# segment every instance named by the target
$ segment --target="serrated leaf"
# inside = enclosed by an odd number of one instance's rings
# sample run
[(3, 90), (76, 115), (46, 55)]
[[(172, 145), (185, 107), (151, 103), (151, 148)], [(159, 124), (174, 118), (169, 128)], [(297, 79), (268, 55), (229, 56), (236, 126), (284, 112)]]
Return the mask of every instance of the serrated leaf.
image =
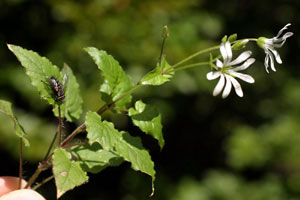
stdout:
[(80, 166), (79, 162), (73, 161), (71, 159), (71, 154), (64, 149), (60, 148), (58, 148), (54, 151), (53, 158), (53, 172), (57, 189), (57, 198), (60, 198), (63, 194), (69, 190), (70, 190), (77, 186), (81, 185), (86, 182), (87, 182), (88, 178), (85, 171), (82, 170)]
[(59, 69), (54, 65), (46, 58), (41, 56), (35, 52), (30, 50), (25, 49), (21, 47), (14, 45), (8, 44), (8, 48), (13, 52), (21, 63), (24, 68), (25, 66), (26, 73), (29, 77), (31, 81), (32, 85), (36, 87), (40, 94), (41, 98), (46, 99), (49, 104), (54, 105), (55, 105), (55, 98), (51, 89), (49, 85), (49, 79), (52, 75), (60, 81), (62, 80), (62, 77), (60, 73), (59, 74)]
[(161, 149), (163, 148), (164, 144), (164, 140), (163, 136), (162, 131), (161, 117), (157, 109), (153, 106), (147, 105), (145, 104), (141, 101), (137, 101), (135, 104), (135, 108), (130, 108), (129, 111), (129, 115), (131, 118), (134, 124), (140, 128), (143, 132), (152, 136), (156, 139), (158, 140)]
[(72, 154), (77, 158), (80, 163), (83, 170), (89, 172), (94, 173), (98, 173), (108, 166), (116, 166), (120, 165), (123, 161), (123, 158), (112, 152), (104, 150), (98, 143), (93, 143), (95, 144), (89, 145), (77, 146), (72, 148)]
[[(105, 51), (92, 47), (84, 48), (92, 58), (98, 67), (102, 72), (102, 74), (104, 81), (100, 88), (100, 92), (102, 93), (102, 97), (104, 101), (108, 102), (117, 100), (120, 97), (132, 89), (134, 85), (128, 75), (124, 72), (122, 68), (119, 64), (112, 56), (107, 54)], [(131, 102), (131, 95), (129, 95), (124, 98), (116, 103), (115, 107), (121, 108), (125, 108), (127, 104)]]
[[(61, 107), (61, 115), (71, 122), (79, 118), (82, 112), (82, 102), (83, 102), (82, 98), (80, 94), (79, 85), (70, 67), (66, 64), (65, 64), (61, 72), (62, 74), (67, 76), (66, 82), (64, 87), (65, 93), (65, 97), (62, 104), (60, 105)], [(54, 110), (55, 115), (58, 116), (58, 112), (57, 105)]]
[(174, 72), (175, 71), (171, 70), (165, 73), (161, 73), (167, 70), (172, 67), (167, 63), (167, 62), (164, 56), (162, 59), (161, 65), (158, 63), (157, 67), (153, 70), (144, 76), (139, 83), (141, 85), (161, 85), (165, 83), (166, 82), (170, 81), (174, 74)]
[(87, 136), (90, 143), (98, 142), (103, 148), (105, 150), (114, 152), (125, 159), (126, 161), (130, 162), (133, 169), (146, 173), (152, 177), (152, 183), (155, 179), (155, 175), (154, 164), (151, 159), (151, 157), (149, 153), (142, 145), (140, 138), (131, 136), (127, 133), (123, 132), (120, 132), (116, 129), (114, 127), (112, 123), (106, 121), (102, 121), (100, 116), (96, 113), (91, 111), (87, 113), (85, 122), (87, 129), (88, 134)]
[(10, 102), (2, 100), (0, 100), (0, 112), (1, 112), (7, 115), (14, 123), (15, 132), (18, 137), (22, 138), (22, 140), (25, 146), (29, 147), (30, 146), (29, 142), (27, 138), (27, 135), (23, 128), (18, 121), (14, 114), (12, 110), (12, 104)]

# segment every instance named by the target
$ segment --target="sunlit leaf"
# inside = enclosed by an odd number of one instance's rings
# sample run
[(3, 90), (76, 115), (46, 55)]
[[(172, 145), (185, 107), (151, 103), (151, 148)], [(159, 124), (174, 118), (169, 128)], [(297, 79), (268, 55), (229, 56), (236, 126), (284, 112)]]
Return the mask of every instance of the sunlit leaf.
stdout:
[(140, 138), (131, 136), (125, 132), (120, 132), (116, 129), (114, 127), (112, 123), (106, 121), (102, 121), (100, 116), (94, 112), (87, 112), (86, 119), (85, 123), (87, 128), (88, 135), (87, 136), (90, 143), (98, 142), (103, 148), (105, 150), (114, 152), (125, 159), (126, 161), (130, 162), (133, 169), (146, 173), (152, 177), (152, 182), (154, 182), (155, 176), (154, 164), (149, 153), (142, 145)]
[(73, 161), (71, 159), (71, 154), (64, 149), (60, 148), (58, 148), (54, 151), (53, 158), (53, 172), (57, 189), (57, 198), (60, 198), (63, 194), (69, 190), (71, 190), (75, 187), (81, 185), (86, 182), (87, 182), (88, 178), (85, 171), (82, 170), (79, 162)]
[(161, 116), (157, 110), (154, 106), (147, 105), (145, 104), (141, 101), (137, 101), (135, 104), (135, 108), (130, 108), (129, 111), (129, 115), (131, 118), (134, 124), (139, 127), (142, 131), (152, 136), (156, 139), (157, 139), (161, 148), (163, 148), (164, 144), (164, 140), (162, 132)]
[(21, 63), (24, 68), (25, 66), (26, 73), (29, 77), (31, 81), (32, 85), (36, 87), (40, 94), (41, 98), (46, 99), (49, 104), (54, 105), (55, 103), (55, 97), (50, 87), (49, 80), (51, 76), (55, 77), (58, 81), (62, 81), (62, 76), (60, 73), (58, 68), (54, 65), (46, 58), (39, 55), (37, 53), (30, 50), (27, 50), (21, 47), (9, 44), (8, 43), (8, 48), (13, 52)]
[[(112, 56), (107, 54), (105, 51), (99, 50), (93, 47), (84, 48), (92, 58), (98, 67), (102, 72), (102, 74), (104, 81), (100, 88), (100, 91), (102, 95), (102, 99), (107, 102), (114, 101), (121, 97), (121, 96), (125, 94), (132, 89), (134, 84), (129, 77), (123, 70), (119, 64)], [(125, 108), (126, 104), (130, 103), (132, 97), (129, 95), (124, 98), (116, 103), (115, 106), (119, 108)]]
[(77, 158), (81, 165), (84, 171), (90, 172), (93, 173), (98, 173), (108, 166), (116, 166), (120, 165), (123, 161), (123, 158), (119, 156), (115, 153), (102, 149), (100, 145), (97, 143), (92, 144), (94, 145), (89, 145), (77, 146), (72, 148), (72, 154)]
[(166, 82), (170, 81), (174, 74), (174, 72), (173, 70), (167, 71), (165, 71), (172, 67), (166, 62), (165, 57), (163, 57), (162, 60), (161, 65), (158, 63), (157, 67), (153, 70), (144, 76), (139, 83), (141, 85), (161, 85), (165, 83)]
[[(61, 113), (62, 117), (64, 117), (69, 121), (74, 121), (74, 120), (79, 118), (82, 112), (82, 102), (83, 102), (82, 98), (80, 94), (79, 85), (70, 67), (66, 64), (65, 64), (61, 72), (65, 77), (66, 74), (66, 82), (64, 86), (65, 93), (65, 97), (63, 101), (64, 102), (61, 106)], [(55, 111), (55, 115), (58, 116), (58, 111), (56, 105)]]
[(23, 128), (19, 123), (12, 110), (12, 106), (10, 102), (2, 100), (0, 100), (0, 112), (1, 112), (7, 115), (14, 123), (15, 132), (18, 137), (22, 138), (22, 140), (27, 148), (29, 145), (29, 143), (27, 139), (27, 134), (25, 132)]

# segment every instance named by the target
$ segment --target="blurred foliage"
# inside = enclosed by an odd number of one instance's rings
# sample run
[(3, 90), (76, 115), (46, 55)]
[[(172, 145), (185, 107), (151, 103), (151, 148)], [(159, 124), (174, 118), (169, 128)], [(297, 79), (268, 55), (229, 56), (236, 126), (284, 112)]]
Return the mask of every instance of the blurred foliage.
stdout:
[[(155, 141), (144, 135), (143, 142), (151, 151), (157, 170), (156, 193), (152, 199), (223, 200), (251, 200), (270, 199), (275, 200), (300, 199), (300, 87), (299, 48), (300, 38), (297, 33), (299, 20), (300, 1), (290, 0), (261, 1), (235, 0), (197, 0), (183, 1), (167, 0), (163, 1), (101, 0), (74, 1), (64, 0), (1, 0), (0, 5), (0, 98), (11, 101), (16, 115), (28, 134), (31, 148), (25, 150), (24, 158), (29, 162), (25, 164), (27, 178), (35, 167), (31, 163), (36, 162), (43, 157), (56, 129), (57, 120), (52, 115), (51, 109), (39, 96), (37, 92), (30, 84), (29, 79), (16, 59), (7, 49), (6, 43), (15, 44), (34, 50), (47, 57), (57, 66), (62, 67), (64, 62), (69, 64), (79, 82), (84, 101), (84, 110), (97, 110), (103, 103), (98, 91), (101, 77), (91, 59), (82, 49), (88, 46), (93, 46), (105, 50), (114, 57), (136, 82), (155, 66), (160, 54), (162, 27), (167, 24), (171, 35), (166, 42), (165, 52), (167, 61), (172, 64), (199, 50), (219, 43), (224, 34), (238, 33), (238, 38), (263, 36), (272, 37), (287, 23), (292, 23), (291, 30), (294, 34), (279, 51), (283, 61), (282, 65), (276, 64), (277, 73), (266, 74), (263, 64), (264, 52), (252, 45), (253, 54), (257, 61), (247, 72), (255, 78), (255, 84), (241, 83), (245, 96), (241, 99), (233, 94), (224, 100), (211, 95), (216, 82), (206, 80), (205, 76), (209, 68), (202, 67), (178, 72), (170, 82), (160, 87), (145, 87), (133, 95), (136, 100), (143, 98), (144, 102), (156, 105), (161, 112), (164, 125), (163, 131), (166, 144), (161, 152), (158, 147), (154, 147)], [(90, 182), (66, 194), (62, 199), (118, 199), (127, 200), (146, 199), (151, 192), (148, 177), (131, 172), (128, 165), (124, 164), (119, 167), (106, 169), (99, 175), (91, 176)], [(0, 124), (1, 163), (12, 154), (16, 159), (18, 142), (13, 133), (13, 124), (2, 114)], [(105, 117), (115, 122), (118, 129), (127, 129), (134, 135), (139, 133), (138, 128), (133, 126), (126, 116), (108, 113)], [(0, 171), (5, 175), (17, 175), (17, 171), (9, 170), (8, 166), (16, 166), (18, 161), (11, 159)], [(53, 183), (49, 183), (39, 190), (49, 199), (54, 199)], [(66, 123), (66, 132), (74, 129), (75, 125)]]

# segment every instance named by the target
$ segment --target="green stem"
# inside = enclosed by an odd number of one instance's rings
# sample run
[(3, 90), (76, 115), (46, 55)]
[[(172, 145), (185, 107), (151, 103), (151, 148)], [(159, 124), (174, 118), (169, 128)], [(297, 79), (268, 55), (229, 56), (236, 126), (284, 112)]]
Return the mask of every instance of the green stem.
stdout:
[(48, 182), (54, 178), (53, 174), (52, 176), (49, 177), (45, 179), (40, 183), (33, 187), (32, 190), (36, 190), (44, 184)]
[(61, 146), (62, 138), (62, 127), (61, 112), (60, 105), (58, 105), (58, 112), (59, 116), (58, 121), (58, 146)]
[(197, 63), (186, 65), (185, 65), (181, 67), (174, 69), (174, 71), (178, 71), (190, 68), (199, 66), (208, 65), (211, 63), (209, 62), (199, 62), (201, 63)]
[(214, 50), (219, 49), (220, 46), (218, 45), (219, 46), (215, 46), (202, 50), (195, 53), (182, 60), (171, 67), (162, 72), (161, 73), (161, 74), (165, 74), (170, 71), (174, 69), (180, 65), (186, 62), (199, 55), (209, 52)]

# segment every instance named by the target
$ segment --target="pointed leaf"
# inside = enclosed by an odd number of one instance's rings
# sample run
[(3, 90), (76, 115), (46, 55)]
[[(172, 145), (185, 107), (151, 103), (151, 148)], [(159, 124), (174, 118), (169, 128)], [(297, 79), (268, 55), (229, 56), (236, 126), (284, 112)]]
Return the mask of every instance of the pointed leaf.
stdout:
[(33, 86), (35, 86), (39, 92), (41, 97), (42, 98), (48, 101), (49, 104), (54, 105), (55, 103), (55, 96), (54, 96), (49, 84), (49, 79), (52, 75), (60, 81), (62, 81), (62, 77), (60, 73), (59, 74), (59, 69), (54, 65), (46, 58), (39, 55), (35, 52), (28, 50), (25, 49), (21, 47), (9, 44), (8, 43), (8, 48), (13, 52), (21, 63), (24, 68), (25, 66), (26, 73), (29, 77)]
[[(103, 100), (107, 102), (114, 101), (116, 100), (126, 93), (132, 89), (134, 84), (129, 77), (123, 70), (119, 64), (112, 56), (107, 54), (105, 51), (99, 50), (93, 47), (84, 48), (92, 58), (98, 67), (102, 71), (102, 75), (104, 79), (104, 83), (101, 85), (100, 90)], [(131, 95), (129, 95), (118, 102), (114, 105), (119, 108), (125, 108), (127, 104), (131, 102)]]
[(90, 143), (98, 142), (103, 148), (105, 150), (114, 152), (125, 159), (126, 161), (130, 162), (133, 169), (141, 171), (151, 176), (152, 178), (152, 184), (155, 179), (155, 175), (154, 164), (149, 153), (142, 145), (140, 138), (130, 136), (129, 134), (124, 132), (120, 132), (116, 129), (114, 127), (112, 123), (106, 121), (102, 121), (100, 116), (94, 112), (87, 112), (86, 119), (85, 123), (87, 128), (88, 135), (87, 136)]
[(69, 190), (70, 190), (77, 186), (81, 185), (86, 182), (87, 182), (88, 178), (86, 174), (81, 168), (79, 162), (73, 161), (71, 159), (71, 154), (64, 149), (60, 148), (58, 148), (54, 151), (53, 158), (53, 172), (57, 189), (57, 198), (60, 198), (63, 194)]
[(1, 112), (7, 115), (14, 123), (15, 132), (18, 137), (22, 138), (22, 140), (24, 143), (24, 145), (28, 147), (29, 146), (29, 142), (27, 138), (27, 134), (25, 132), (23, 128), (19, 123), (12, 110), (12, 106), (10, 102), (2, 100), (0, 100), (0, 112)]
[(98, 173), (108, 166), (116, 166), (120, 165), (123, 161), (123, 158), (119, 156), (115, 153), (109, 151), (103, 150), (99, 144), (95, 143), (91, 145), (77, 146), (72, 148), (72, 152), (76, 157), (79, 161), (83, 170), (89, 172), (94, 173)]
[(156, 68), (144, 76), (139, 83), (141, 85), (161, 85), (168, 81), (173, 77), (174, 73), (173, 69), (165, 73), (162, 73), (172, 67), (167, 63), (167, 62), (163, 56), (161, 66), (158, 64)]
[[(65, 92), (65, 96), (63, 104), (61, 104), (61, 115), (71, 122), (79, 118), (82, 112), (82, 102), (83, 102), (82, 98), (80, 94), (79, 85), (70, 67), (66, 64), (65, 64), (61, 72), (61, 73), (67, 77), (66, 82), (64, 88)], [(58, 116), (58, 112), (57, 105), (54, 111), (56, 116)]]
[(149, 134), (158, 140), (159, 144), (161, 148), (162, 149), (164, 145), (164, 139), (162, 134), (162, 130), (161, 117), (159, 113), (155, 107), (153, 106), (147, 105), (145, 104), (141, 101), (137, 101), (135, 104), (135, 108), (130, 108), (129, 111), (129, 115), (131, 118), (134, 124), (140, 128), (141, 130), (147, 134)]

